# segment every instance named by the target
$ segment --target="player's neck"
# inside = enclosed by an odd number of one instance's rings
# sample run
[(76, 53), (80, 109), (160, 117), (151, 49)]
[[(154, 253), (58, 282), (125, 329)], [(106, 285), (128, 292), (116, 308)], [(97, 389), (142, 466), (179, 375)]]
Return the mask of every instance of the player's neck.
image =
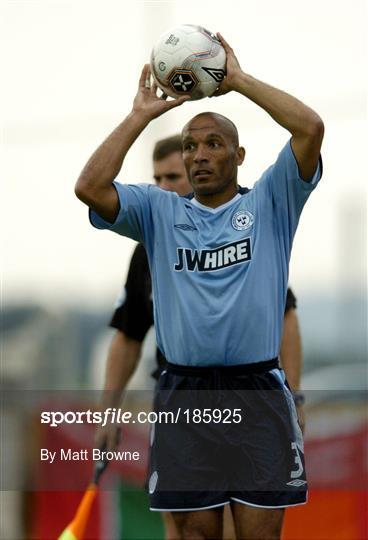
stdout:
[(195, 193), (194, 196), (197, 201), (201, 204), (208, 207), (212, 208), (216, 208), (226, 203), (235, 197), (238, 192), (238, 185), (233, 186), (229, 189), (219, 193), (209, 194), (205, 194)]

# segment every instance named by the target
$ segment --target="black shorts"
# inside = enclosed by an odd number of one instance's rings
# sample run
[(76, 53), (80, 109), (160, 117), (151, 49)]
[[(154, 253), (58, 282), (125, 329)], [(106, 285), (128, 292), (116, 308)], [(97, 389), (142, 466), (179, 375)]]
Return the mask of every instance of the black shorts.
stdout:
[(154, 408), (158, 420), (152, 425), (150, 465), (148, 484), (151, 511), (192, 511), (220, 507), (233, 501), (256, 507), (269, 508), (281, 508), (305, 503), (307, 498), (307, 486), (304, 462), (303, 441), (292, 396), (283, 372), (276, 359), (248, 365), (204, 368), (180, 366), (169, 364), (162, 373), (157, 385)]

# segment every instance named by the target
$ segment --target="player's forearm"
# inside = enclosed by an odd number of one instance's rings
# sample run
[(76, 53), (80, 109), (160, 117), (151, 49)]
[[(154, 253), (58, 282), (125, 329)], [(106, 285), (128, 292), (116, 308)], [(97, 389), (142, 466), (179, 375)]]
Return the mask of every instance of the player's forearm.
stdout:
[(103, 408), (112, 407), (117, 407), (121, 401), (123, 393), (138, 364), (141, 351), (141, 343), (135, 340), (128, 338), (124, 333), (117, 331), (113, 339), (109, 350), (106, 367), (104, 389), (101, 403)]
[(297, 315), (295, 309), (291, 309), (285, 314), (284, 321), (284, 326), (280, 352), (282, 369), (283, 368), (292, 391), (296, 391), (300, 389), (300, 383), (302, 367), (302, 346)]
[(246, 73), (239, 71), (232, 82), (232, 86), (234, 90), (242, 94), (262, 108), (279, 124), (290, 132), (294, 136), (307, 136), (314, 137), (323, 134), (323, 122), (317, 113), (296, 98), (283, 91), (278, 89), (258, 80)]
[(281, 363), (282, 367), (285, 372), (286, 378), (289, 384), (292, 391), (295, 392), (300, 390), (301, 370), (301, 357), (296, 355), (292, 358), (291, 354), (281, 354)]
[(97, 149), (90, 158), (83, 169), (77, 182), (75, 191), (78, 197), (89, 206), (93, 208), (96, 202), (100, 199), (103, 192), (110, 188), (114, 180), (120, 171), (127, 153), (137, 138), (151, 120), (142, 113), (133, 110), (125, 119), (107, 138)]
[(132, 111), (126, 118), (110, 135), (100, 146), (91, 157), (84, 168), (76, 184), (75, 190), (76, 196), (108, 222), (113, 223), (118, 216), (120, 205), (118, 195), (112, 184), (121, 169), (125, 156), (136, 139), (151, 120), (180, 105), (189, 99), (187, 95), (169, 102), (162, 98), (157, 96), (157, 86), (150, 83), (150, 67), (147, 63), (143, 68), (140, 77), (138, 91), (134, 100)]

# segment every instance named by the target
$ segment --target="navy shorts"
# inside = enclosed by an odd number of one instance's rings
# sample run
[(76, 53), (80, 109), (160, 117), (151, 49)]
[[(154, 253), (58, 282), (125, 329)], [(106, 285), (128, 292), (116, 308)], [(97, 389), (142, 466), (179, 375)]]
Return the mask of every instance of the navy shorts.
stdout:
[(217, 367), (191, 367), (169, 364), (160, 376), (156, 390), (154, 408), (157, 420), (152, 426), (151, 437), (150, 469), (147, 481), (151, 511), (191, 511), (208, 509), (223, 506), (233, 501), (256, 507), (267, 508), (282, 508), (306, 503), (307, 487), (304, 460), (303, 441), (292, 396), (283, 372), (278, 366), (278, 360), (273, 360), (239, 366)]

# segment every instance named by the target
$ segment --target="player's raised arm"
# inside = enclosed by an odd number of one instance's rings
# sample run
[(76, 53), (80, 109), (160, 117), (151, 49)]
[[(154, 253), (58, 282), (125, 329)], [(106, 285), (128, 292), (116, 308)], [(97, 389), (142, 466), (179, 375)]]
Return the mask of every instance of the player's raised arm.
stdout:
[(75, 190), (76, 196), (104, 219), (110, 222), (114, 222), (119, 212), (119, 200), (115, 189), (112, 185), (122, 166), (125, 156), (136, 139), (150, 121), (171, 109), (181, 104), (189, 98), (185, 96), (166, 102), (166, 95), (158, 97), (156, 83), (151, 84), (150, 75), (150, 68), (147, 63), (142, 70), (139, 82), (138, 91), (135, 97), (132, 110), (122, 123), (116, 128), (98, 148), (90, 158), (82, 171), (76, 185)]
[(232, 48), (221, 35), (217, 34), (227, 54), (227, 62), (226, 66), (227, 74), (215, 95), (220, 95), (232, 90), (240, 93), (264, 109), (274, 120), (291, 133), (292, 137), (291, 143), (294, 154), (298, 164), (301, 177), (306, 181), (311, 180), (317, 168), (324, 131), (324, 126), (321, 118), (317, 113), (297, 99), (286, 93), (254, 78), (242, 70)]

